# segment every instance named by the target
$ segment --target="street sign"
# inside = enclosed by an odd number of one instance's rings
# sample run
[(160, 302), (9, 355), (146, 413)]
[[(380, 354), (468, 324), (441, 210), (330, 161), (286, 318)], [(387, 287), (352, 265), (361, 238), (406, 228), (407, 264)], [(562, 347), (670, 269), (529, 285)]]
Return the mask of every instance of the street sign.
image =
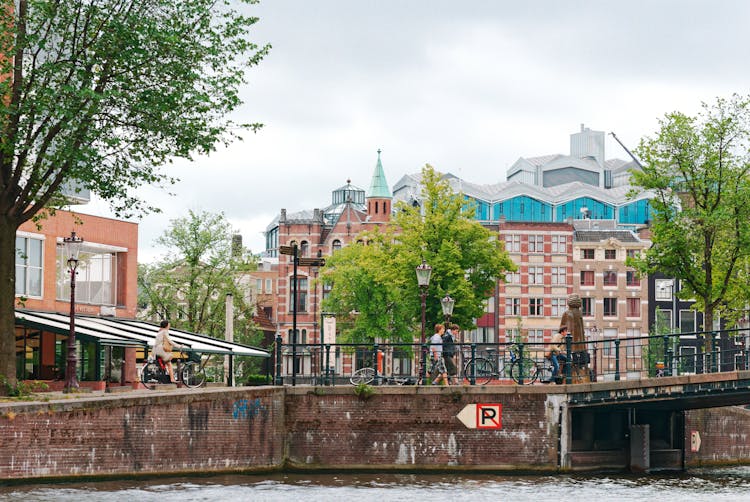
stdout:
[(469, 404), (462, 409), (456, 417), (469, 429), (502, 429), (502, 404), (496, 403), (478, 403), (476, 404)]
[(321, 267), (325, 265), (325, 258), (298, 258), (298, 265), (303, 266), (321, 266)]
[(691, 452), (697, 452), (700, 450), (701, 440), (700, 435), (698, 431), (691, 431)]
[(285, 255), (290, 255), (294, 256), (294, 247), (292, 246), (280, 246), (279, 249), (279, 253)]

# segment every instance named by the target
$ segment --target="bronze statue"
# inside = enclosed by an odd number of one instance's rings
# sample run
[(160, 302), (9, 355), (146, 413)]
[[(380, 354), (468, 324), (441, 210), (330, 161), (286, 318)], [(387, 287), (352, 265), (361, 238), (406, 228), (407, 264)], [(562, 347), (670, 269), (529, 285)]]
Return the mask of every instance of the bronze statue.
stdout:
[(568, 309), (563, 313), (560, 326), (567, 326), (572, 338), (572, 361), (573, 365), (572, 369), (573, 383), (580, 383), (590, 381), (590, 373), (588, 365), (590, 358), (587, 348), (581, 309), (582, 302), (580, 296), (573, 294), (569, 296), (567, 301)]

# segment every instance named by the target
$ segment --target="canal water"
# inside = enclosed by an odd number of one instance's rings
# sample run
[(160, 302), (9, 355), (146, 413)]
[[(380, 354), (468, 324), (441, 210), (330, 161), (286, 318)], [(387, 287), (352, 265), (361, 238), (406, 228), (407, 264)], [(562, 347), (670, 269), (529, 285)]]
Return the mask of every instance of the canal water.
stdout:
[(614, 475), (585, 475), (513, 476), (462, 474), (322, 474), (318, 475), (302, 474), (238, 475), (163, 479), (117, 481), (65, 484), (0, 486), (0, 501), (102, 501), (123, 502), (218, 501), (301, 502), (309, 500), (328, 502), (463, 501), (526, 501), (535, 500), (559, 502), (640, 501), (656, 502), (669, 501), (687, 502), (708, 501), (750, 501), (750, 467), (696, 470), (685, 473), (638, 476)]

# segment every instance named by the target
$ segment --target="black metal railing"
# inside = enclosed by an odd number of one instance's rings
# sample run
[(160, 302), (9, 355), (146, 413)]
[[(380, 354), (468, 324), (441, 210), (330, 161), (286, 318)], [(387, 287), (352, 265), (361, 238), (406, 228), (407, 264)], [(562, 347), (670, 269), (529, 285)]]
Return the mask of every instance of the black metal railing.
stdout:
[[(633, 337), (606, 337), (601, 331), (596, 338), (581, 342), (573, 342), (570, 336), (565, 340), (565, 359), (560, 366), (563, 383), (576, 382), (576, 369), (587, 368), (588, 381), (617, 381), (703, 373), (750, 370), (750, 335), (747, 330), (731, 329), (719, 331), (696, 332)], [(402, 381), (409, 376), (414, 383), (429, 383), (429, 377), (419, 382), (420, 368), (427, 370), (430, 364), (429, 344), (380, 342), (368, 344), (283, 344), (278, 337), (275, 346), (275, 384), (333, 385), (348, 384), (353, 373), (363, 367), (374, 368), (374, 383)], [(527, 383), (530, 369), (523, 366), (549, 366), (549, 359), (544, 356), (550, 343), (521, 341), (505, 343), (456, 342), (456, 366), (461, 384), (476, 385), (478, 374), (496, 384)], [(510, 367), (516, 360), (518, 379), (511, 378)], [(586, 360), (586, 364), (574, 364)]]

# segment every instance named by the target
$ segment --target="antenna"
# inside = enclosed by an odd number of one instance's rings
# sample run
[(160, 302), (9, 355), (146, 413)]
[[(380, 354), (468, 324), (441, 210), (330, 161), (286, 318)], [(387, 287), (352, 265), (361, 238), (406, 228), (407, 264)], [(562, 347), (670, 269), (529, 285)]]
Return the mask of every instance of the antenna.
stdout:
[(615, 134), (614, 132), (610, 132), (610, 134), (620, 145), (628, 154), (634, 161), (638, 166), (641, 170), (643, 167), (639, 161), (634, 155), (619, 139)]

